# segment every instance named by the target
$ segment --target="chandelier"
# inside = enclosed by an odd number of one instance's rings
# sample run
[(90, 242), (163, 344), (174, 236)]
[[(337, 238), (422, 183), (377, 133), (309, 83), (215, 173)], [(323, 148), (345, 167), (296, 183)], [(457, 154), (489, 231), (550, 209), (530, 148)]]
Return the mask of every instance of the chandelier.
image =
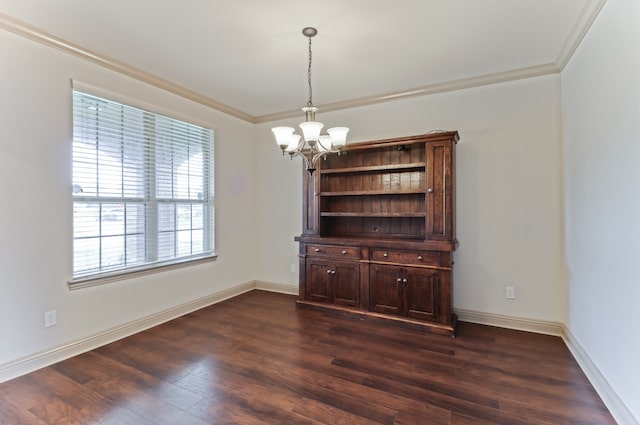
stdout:
[(312, 39), (317, 33), (317, 28), (307, 27), (302, 30), (302, 34), (308, 38), (308, 69), (307, 73), (308, 87), (308, 98), (307, 105), (302, 108), (306, 119), (299, 126), (303, 135), (294, 134), (295, 129), (291, 127), (276, 127), (272, 128), (277, 143), (283, 151), (283, 155), (287, 152), (291, 157), (300, 156), (304, 159), (308, 172), (313, 173), (318, 159), (328, 154), (339, 154), (346, 143), (346, 138), (349, 128), (345, 127), (328, 128), (326, 136), (320, 134), (323, 127), (322, 123), (315, 121), (315, 114), (319, 109), (313, 105), (312, 98), (311, 69), (312, 63)]

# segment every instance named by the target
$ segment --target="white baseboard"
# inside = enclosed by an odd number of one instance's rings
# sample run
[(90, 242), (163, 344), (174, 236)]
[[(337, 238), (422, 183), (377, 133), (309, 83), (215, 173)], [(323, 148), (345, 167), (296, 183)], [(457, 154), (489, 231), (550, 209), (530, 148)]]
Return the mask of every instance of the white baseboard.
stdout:
[(0, 383), (1, 383), (80, 354), (150, 328), (197, 310), (233, 297), (252, 290), (256, 288), (256, 282), (250, 281), (183, 304), (123, 325), (62, 345), (43, 351), (0, 365)]
[[(113, 328), (97, 334), (40, 352), (0, 365), (0, 383), (17, 377), (137, 333), (197, 310), (255, 289), (294, 295), (298, 295), (298, 287), (289, 285), (262, 281), (251, 281), (183, 304), (132, 322)], [(581, 346), (564, 324), (556, 322), (528, 319), (461, 309), (455, 309), (459, 321), (463, 321), (562, 337), (565, 343), (615, 419), (621, 425), (640, 425), (637, 420), (618, 396)]]
[(255, 288), (261, 290), (286, 294), (293, 295), (298, 295), (299, 291), (298, 285), (295, 286), (276, 283), (263, 281), (255, 281)]
[(623, 425), (640, 425), (640, 423), (619, 397), (585, 351), (567, 327), (563, 325), (563, 340), (594, 388), (601, 398), (618, 424)]
[(561, 337), (598, 394), (618, 424), (623, 425), (640, 425), (640, 424), (616, 393), (585, 351), (571, 333), (564, 323), (520, 318), (461, 309), (456, 309), (455, 312), (458, 316), (458, 320), (468, 322), (537, 333)]
[(564, 325), (559, 322), (548, 321), (522, 318), (462, 309), (456, 309), (455, 312), (458, 316), (458, 320), (461, 321), (481, 324), (510, 329), (526, 331), (543, 334), (557, 336), (563, 336), (563, 331)]

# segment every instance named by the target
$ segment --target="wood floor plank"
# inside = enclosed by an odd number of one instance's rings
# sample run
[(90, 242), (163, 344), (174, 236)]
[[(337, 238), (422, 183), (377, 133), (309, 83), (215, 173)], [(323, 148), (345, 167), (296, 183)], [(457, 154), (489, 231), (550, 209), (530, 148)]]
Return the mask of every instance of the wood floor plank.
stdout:
[(0, 407), (0, 424), (5, 425), (20, 425), (24, 424), (39, 425), (48, 425), (31, 413), (20, 401), (12, 400), (10, 395), (11, 394), (5, 391), (0, 387)]
[(454, 338), (295, 307), (294, 297), (255, 290), (190, 314), (0, 385), (0, 425), (52, 425), (63, 424), (128, 425), (281, 424), (304, 425), (507, 425), (616, 424), (560, 338), (460, 322)]

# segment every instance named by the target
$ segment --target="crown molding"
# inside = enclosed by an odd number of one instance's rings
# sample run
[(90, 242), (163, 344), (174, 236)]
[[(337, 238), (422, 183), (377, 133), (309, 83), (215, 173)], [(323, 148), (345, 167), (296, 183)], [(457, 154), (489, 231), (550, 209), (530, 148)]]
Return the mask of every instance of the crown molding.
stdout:
[[(327, 112), (373, 105), (390, 101), (448, 92), (494, 84), (559, 73), (560, 70), (555, 63), (552, 63), (490, 74), (438, 83), (400, 92), (396, 92), (332, 103), (319, 106), (321, 112)], [(300, 109), (258, 116), (256, 118), (256, 123), (263, 123), (292, 118), (300, 116)]]
[(577, 23), (572, 32), (567, 39), (567, 41), (560, 53), (556, 62), (558, 69), (562, 72), (568, 63), (596, 19), (607, 0), (592, 0), (584, 9)]
[[(353, 99), (326, 104), (319, 107), (323, 112), (328, 112), (374, 105), (386, 102), (454, 91), (559, 73), (564, 69), (606, 2), (606, 0), (592, 0), (585, 8), (579, 20), (556, 61), (551, 63), (457, 80), (442, 82), (407, 90)], [(255, 116), (222, 103), (152, 74), (58, 37), (0, 12), (0, 28), (26, 38), (60, 50), (156, 87), (250, 123), (264, 123), (299, 117), (300, 109)]]
[(257, 123), (254, 116), (219, 102), (152, 74), (131, 66), (119, 60), (103, 55), (79, 45), (68, 41), (2, 13), (0, 13), (0, 28), (31, 40), (62, 51), (67, 53), (146, 83), (174, 94), (219, 111), (250, 123)]

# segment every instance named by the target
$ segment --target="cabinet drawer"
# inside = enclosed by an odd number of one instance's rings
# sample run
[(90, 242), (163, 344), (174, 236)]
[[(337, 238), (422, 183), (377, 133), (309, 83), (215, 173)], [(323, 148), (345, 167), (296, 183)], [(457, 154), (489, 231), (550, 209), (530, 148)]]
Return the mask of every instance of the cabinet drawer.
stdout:
[(306, 245), (306, 254), (310, 256), (317, 256), (337, 258), (344, 259), (360, 259), (360, 248), (358, 247), (339, 246), (325, 245)]
[(371, 254), (371, 260), (373, 261), (394, 263), (418, 265), (440, 266), (440, 251), (400, 251), (392, 250), (372, 249)]

